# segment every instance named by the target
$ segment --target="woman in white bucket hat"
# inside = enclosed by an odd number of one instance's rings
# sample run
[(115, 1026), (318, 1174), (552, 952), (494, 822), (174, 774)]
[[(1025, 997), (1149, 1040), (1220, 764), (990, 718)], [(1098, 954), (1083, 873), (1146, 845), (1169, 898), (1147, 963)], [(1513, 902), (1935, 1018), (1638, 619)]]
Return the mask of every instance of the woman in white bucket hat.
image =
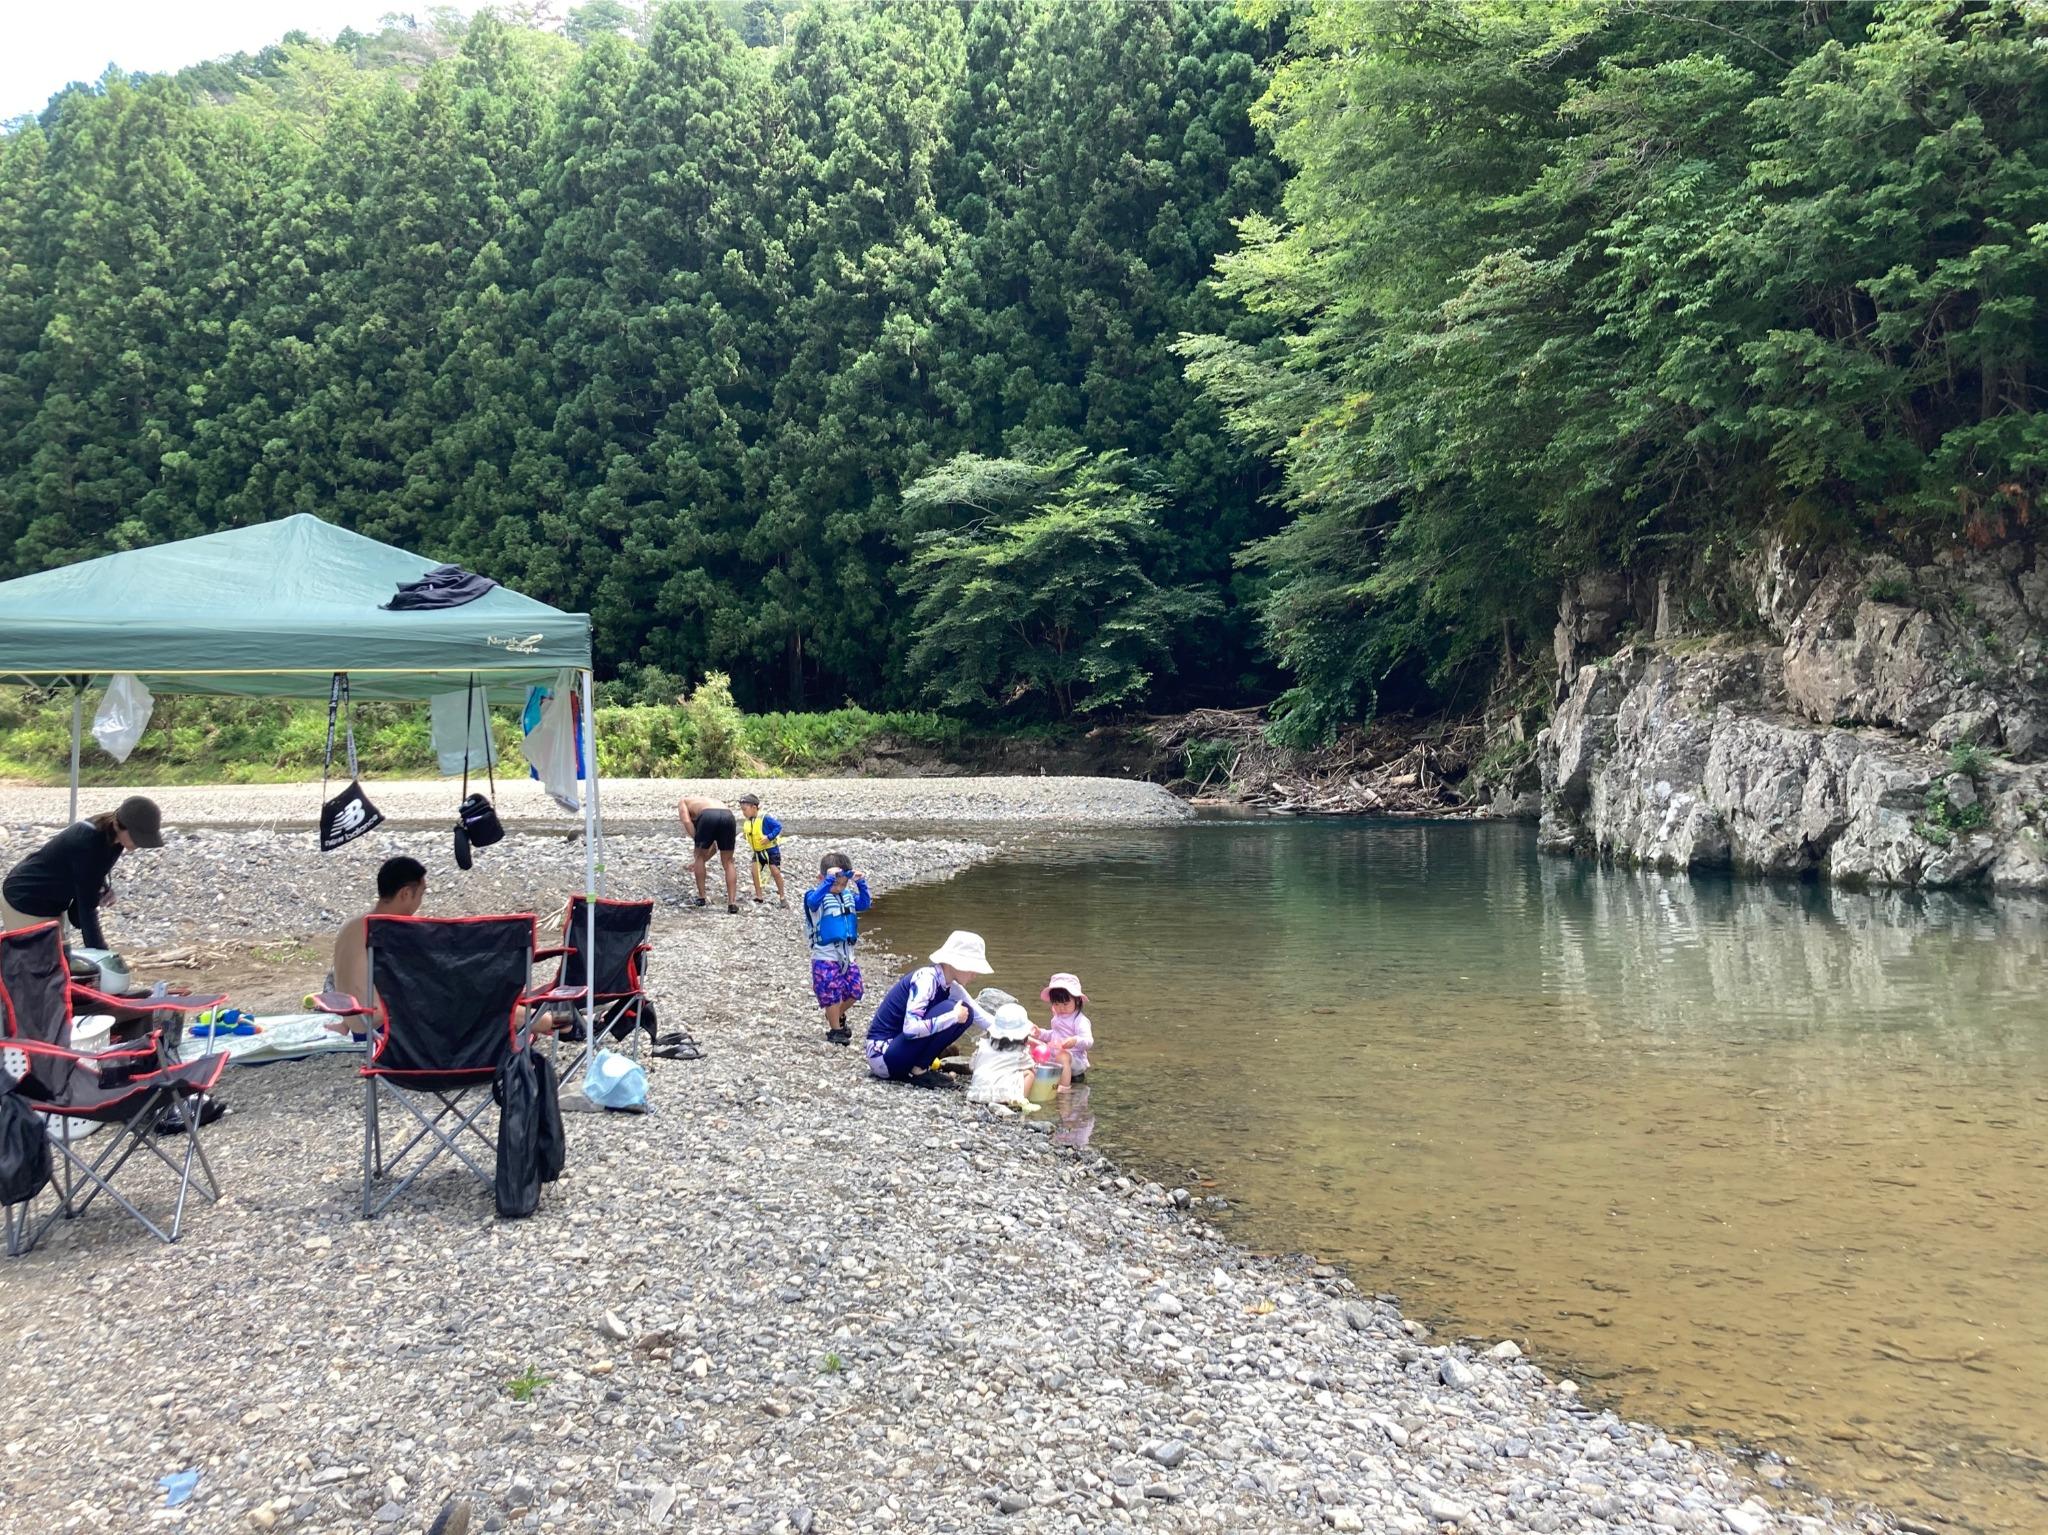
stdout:
[(994, 1019), (968, 995), (962, 979), (991, 973), (984, 942), (976, 933), (955, 930), (930, 957), (930, 963), (899, 978), (878, 1004), (866, 1032), (865, 1052), (871, 1074), (888, 1080), (931, 1083), (931, 1065), (974, 1023), (987, 1028)]

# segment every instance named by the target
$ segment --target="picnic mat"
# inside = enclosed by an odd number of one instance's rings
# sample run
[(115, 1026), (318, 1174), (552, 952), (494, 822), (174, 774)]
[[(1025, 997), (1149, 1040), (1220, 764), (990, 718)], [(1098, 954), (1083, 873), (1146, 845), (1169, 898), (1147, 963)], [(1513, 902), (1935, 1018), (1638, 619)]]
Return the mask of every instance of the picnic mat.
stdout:
[(185, 1036), (179, 1051), (181, 1060), (192, 1061), (212, 1052), (226, 1053), (233, 1065), (260, 1065), (327, 1054), (361, 1052), (366, 1046), (343, 1033), (332, 1032), (325, 1026), (335, 1021), (332, 1015), (319, 1013), (299, 1013), (256, 1017), (259, 1032), (248, 1035), (225, 1034), (218, 1038)]

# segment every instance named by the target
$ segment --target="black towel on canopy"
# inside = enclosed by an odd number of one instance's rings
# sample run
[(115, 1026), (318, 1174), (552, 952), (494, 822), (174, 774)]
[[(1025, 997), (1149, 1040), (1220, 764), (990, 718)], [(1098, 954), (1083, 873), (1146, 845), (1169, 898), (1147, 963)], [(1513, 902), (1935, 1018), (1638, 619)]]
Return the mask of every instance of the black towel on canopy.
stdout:
[(383, 606), (384, 610), (403, 611), (454, 608), (476, 600), (498, 585), (497, 581), (454, 565), (440, 565), (414, 581), (399, 583), (394, 598)]

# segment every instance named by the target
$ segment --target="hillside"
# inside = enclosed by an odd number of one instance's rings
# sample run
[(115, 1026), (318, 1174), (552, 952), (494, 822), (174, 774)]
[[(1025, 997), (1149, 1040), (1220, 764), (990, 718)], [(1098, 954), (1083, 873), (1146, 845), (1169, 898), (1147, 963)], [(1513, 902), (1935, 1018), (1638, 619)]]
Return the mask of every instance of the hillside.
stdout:
[(301, 510), (483, 570), (595, 618), (605, 671), (623, 700), (668, 701), (719, 669), (743, 708), (939, 708), (974, 723), (1065, 725), (1126, 711), (1269, 705), (1282, 743), (1314, 743), (1385, 714), (1464, 715), (1552, 694), (1558, 597), (1588, 577), (1676, 593), (1693, 634), (1759, 621), (1727, 574), (1772, 545), (1920, 568), (1963, 548), (2032, 567), (2033, 513), (2047, 475), (2048, 21), (2038, 7), (1559, 0), (1553, 4), (1013, 0), (631, 5), (596, 0), (551, 23), (541, 8), (415, 23), (69, 91), (0, 139), (0, 575)]

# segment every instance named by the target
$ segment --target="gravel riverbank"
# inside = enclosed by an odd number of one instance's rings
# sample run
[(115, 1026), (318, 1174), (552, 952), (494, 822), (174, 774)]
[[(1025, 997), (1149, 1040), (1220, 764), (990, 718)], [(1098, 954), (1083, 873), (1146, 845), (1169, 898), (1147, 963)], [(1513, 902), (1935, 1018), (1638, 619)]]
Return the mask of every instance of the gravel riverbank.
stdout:
[[(677, 800), (685, 794), (709, 796), (731, 804), (748, 788), (762, 794), (769, 812), (782, 820), (851, 826), (875, 821), (929, 824), (1054, 823), (1076, 826), (1178, 823), (1193, 815), (1187, 805), (1153, 782), (1101, 777), (948, 777), (924, 779), (606, 779), (599, 784), (603, 812), (609, 825), (675, 824)], [(321, 802), (317, 783), (211, 787), (171, 786), (144, 790), (163, 807), (166, 826), (312, 826)], [(434, 826), (451, 825), (460, 793), (454, 780), (372, 782), (365, 787), (374, 804), (392, 822)], [(522, 769), (519, 775), (501, 774), (495, 804), (505, 822), (575, 833), (581, 820), (550, 801)], [(61, 824), (68, 813), (68, 789), (0, 784), (0, 824)], [(114, 805), (128, 790), (88, 787), (81, 789), (81, 814)]]
[[(1828, 1535), (1885, 1528), (1877, 1518), (1754, 1501), (1757, 1489), (1726, 1457), (1580, 1407), (1575, 1391), (1512, 1354), (1437, 1341), (1328, 1267), (1250, 1256), (1207, 1225), (1187, 1193), (1135, 1181), (1061, 1136), (935, 1093), (869, 1082), (855, 1053), (819, 1043), (794, 914), (683, 910), (676, 837), (614, 837), (611, 888), (662, 901), (651, 987), (665, 1015), (697, 1030), (706, 1060), (650, 1063), (653, 1116), (571, 1115), (569, 1169), (529, 1222), (498, 1223), (480, 1185), (445, 1175), (374, 1224), (356, 1219), (362, 1111), (349, 1062), (332, 1060), (235, 1073), (208, 1146), (227, 1198), (189, 1216), (185, 1241), (166, 1250), (102, 1209), (0, 1270), (0, 1331), (11, 1360), (0, 1422), (0, 1528), (26, 1530), (416, 1531), (459, 1495), (484, 1529), (776, 1531), (1684, 1531)], [(256, 828), (184, 835), (124, 877), (110, 928), (123, 949), (198, 949), (197, 984), (244, 966), (249, 1002), (294, 997), (379, 858), (402, 848), (428, 857), (433, 910), (557, 905), (581, 869), (573, 842), (510, 838), (465, 875), (449, 868), (444, 837), (385, 831), (323, 859), (304, 835)], [(987, 855), (984, 841), (836, 838), (887, 892)], [(10, 796), (0, 796), (0, 859), (15, 858), (28, 833)], [(191, 1501), (166, 1511), (158, 1477), (198, 1469)], [(789, 865), (813, 868), (822, 841), (797, 834)], [(869, 955), (870, 1000), (896, 969)]]

